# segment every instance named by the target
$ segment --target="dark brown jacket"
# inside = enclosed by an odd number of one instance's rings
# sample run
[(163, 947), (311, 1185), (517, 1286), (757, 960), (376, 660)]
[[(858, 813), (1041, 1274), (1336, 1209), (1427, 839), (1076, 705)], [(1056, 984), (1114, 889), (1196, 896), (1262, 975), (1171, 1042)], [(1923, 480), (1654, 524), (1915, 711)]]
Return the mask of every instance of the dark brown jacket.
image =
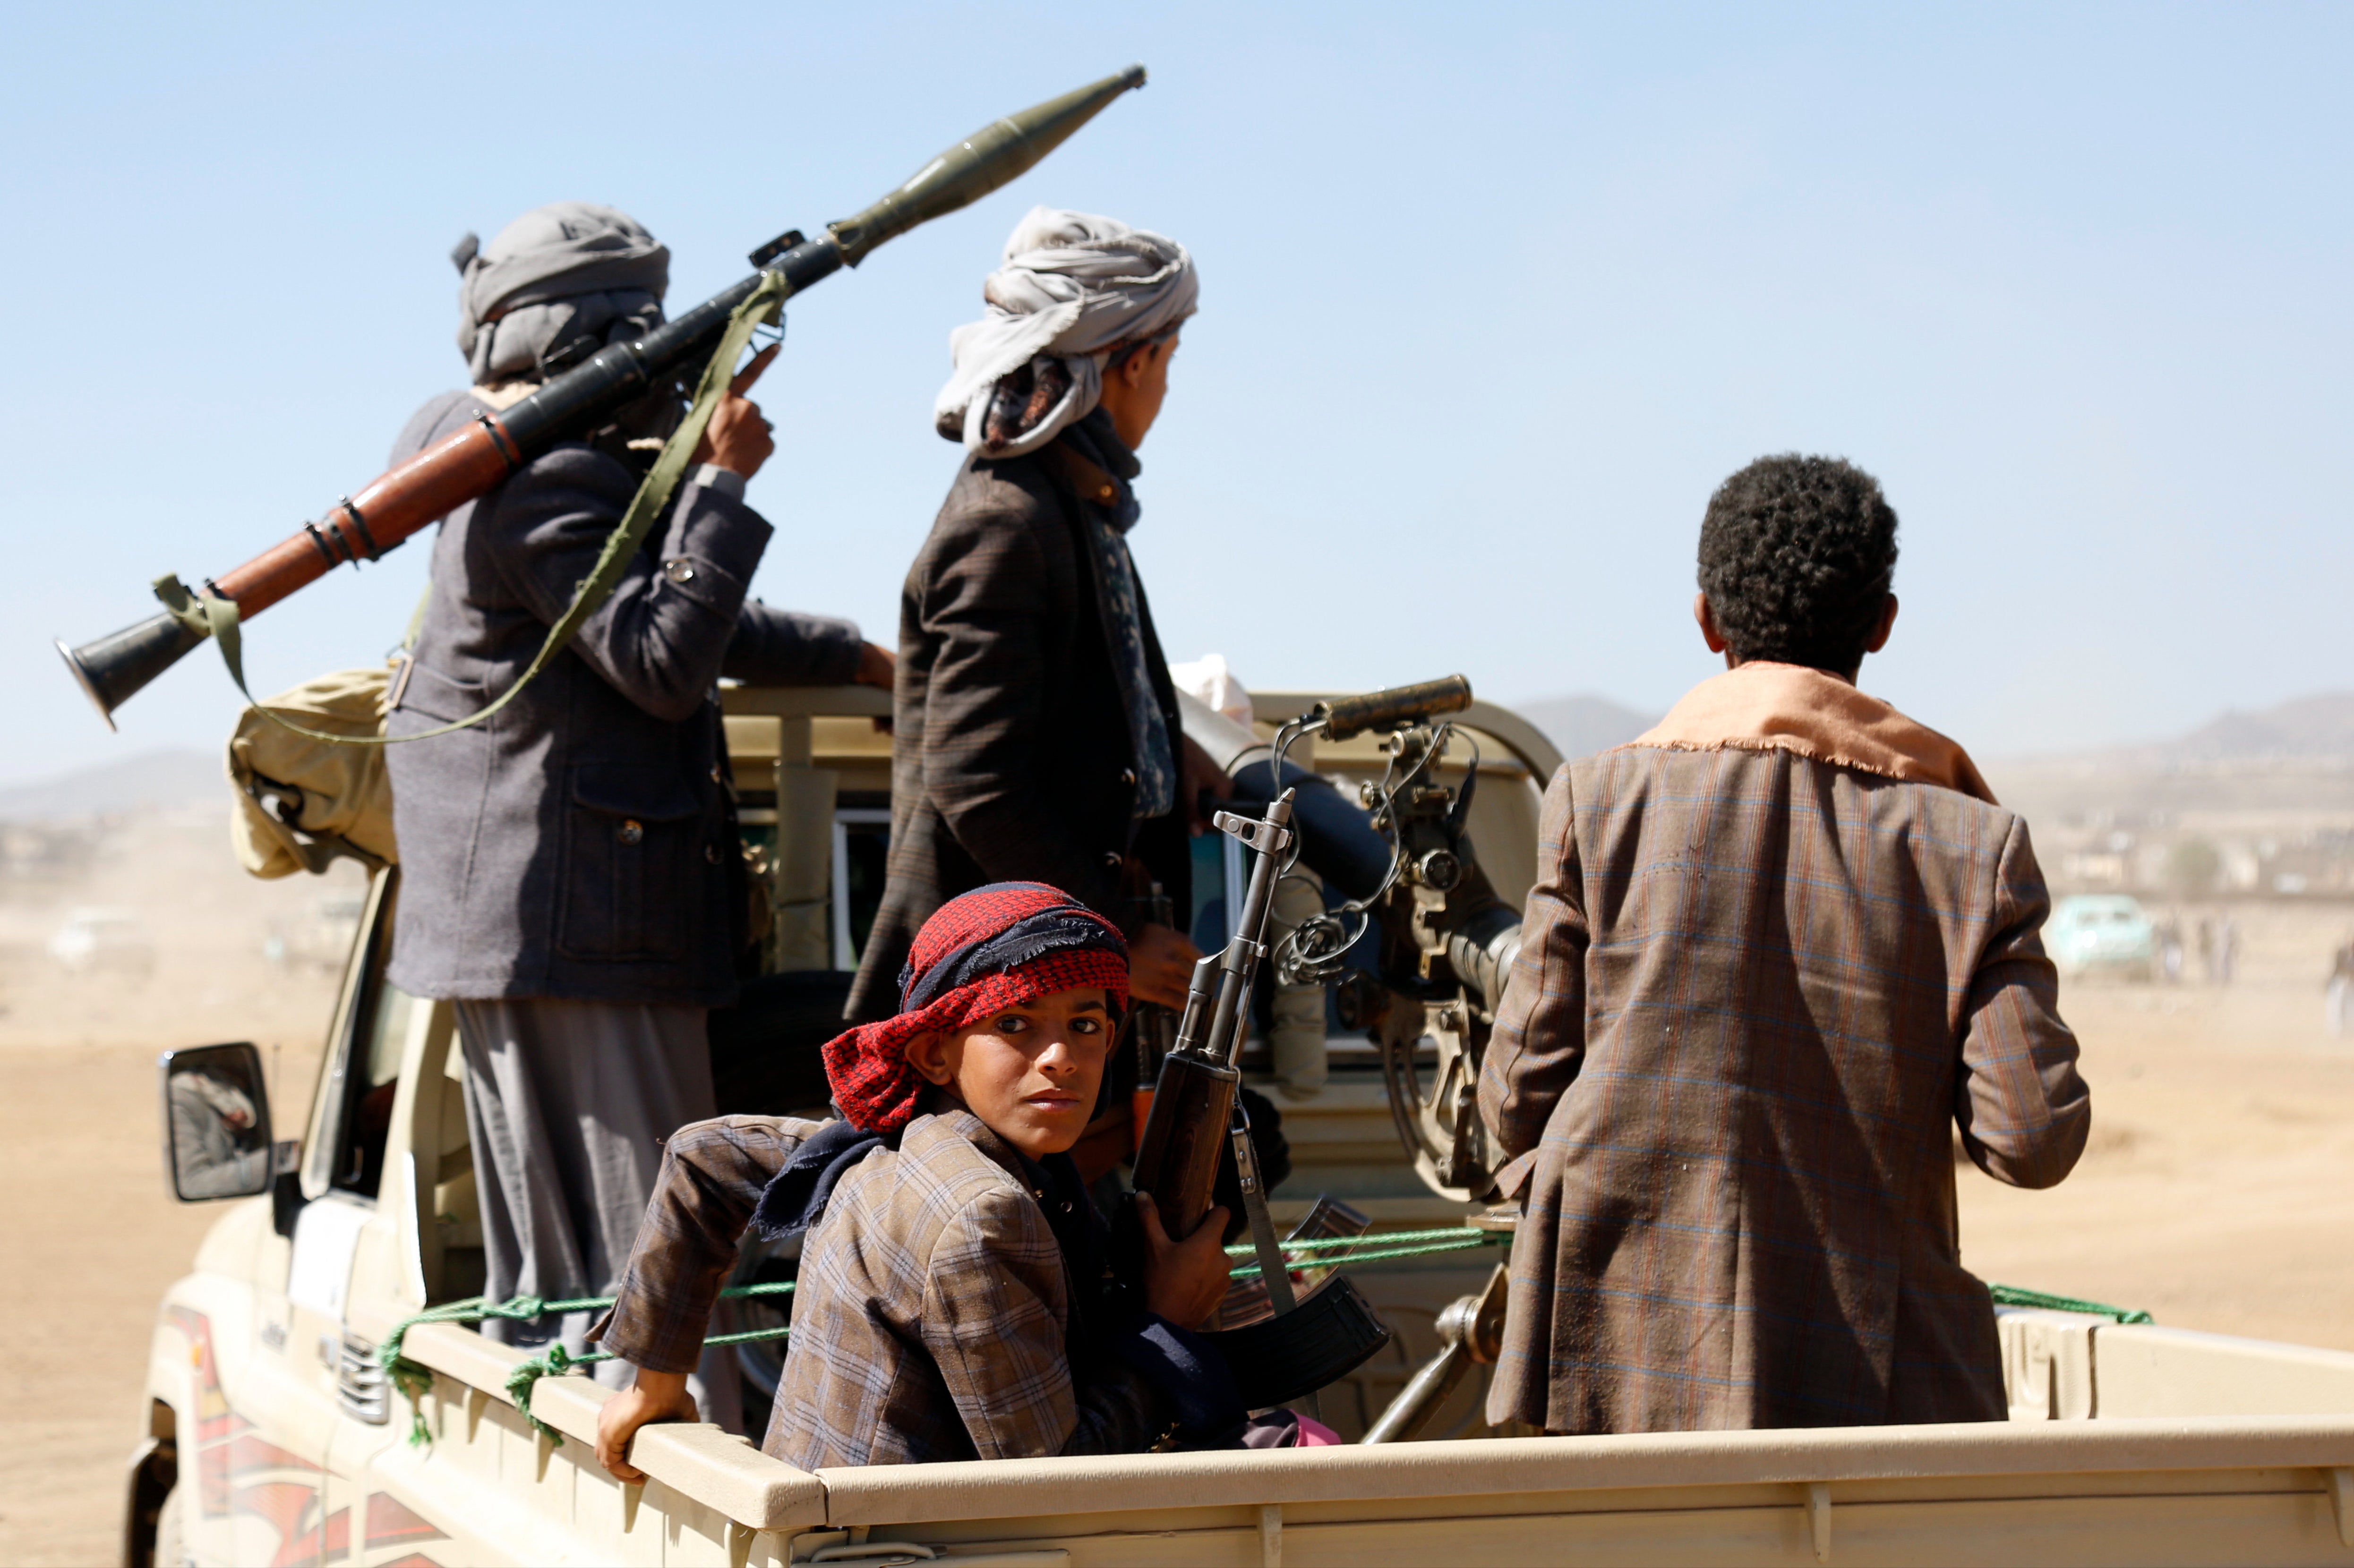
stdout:
[[(1127, 497), (1127, 480), (1081, 455), (1068, 434), (1034, 456), (991, 462), (968, 457), (904, 585), (895, 709), (893, 818), (887, 883), (847, 1011), (852, 1019), (881, 1018), (897, 1011), (897, 979), (916, 931), (944, 901), (994, 880), (1035, 880), (1062, 889), (1115, 920), (1127, 922), (1120, 866), (1133, 852), (1182, 910), (1188, 905), (1190, 856), (1184, 805), (1140, 823), (1130, 821), (1135, 779), (1129, 726), (1102, 624), (1095, 554), (1079, 532), (1087, 507), (1109, 511)], [(1180, 715), (1140, 581), (1138, 596), (1145, 652), (1174, 753), (1182, 753)], [(1133, 459), (1118, 451), (1111, 461), (1133, 471)]]

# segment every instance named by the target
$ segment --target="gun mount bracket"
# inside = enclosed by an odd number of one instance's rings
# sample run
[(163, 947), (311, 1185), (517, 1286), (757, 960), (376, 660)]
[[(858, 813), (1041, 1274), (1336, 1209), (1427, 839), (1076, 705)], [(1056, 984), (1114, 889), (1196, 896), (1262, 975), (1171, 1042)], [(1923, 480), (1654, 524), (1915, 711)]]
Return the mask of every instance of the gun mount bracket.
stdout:
[(1278, 824), (1220, 810), (1214, 814), (1214, 822), (1217, 828), (1262, 855), (1281, 852), (1290, 844), (1294, 836), (1291, 830)]

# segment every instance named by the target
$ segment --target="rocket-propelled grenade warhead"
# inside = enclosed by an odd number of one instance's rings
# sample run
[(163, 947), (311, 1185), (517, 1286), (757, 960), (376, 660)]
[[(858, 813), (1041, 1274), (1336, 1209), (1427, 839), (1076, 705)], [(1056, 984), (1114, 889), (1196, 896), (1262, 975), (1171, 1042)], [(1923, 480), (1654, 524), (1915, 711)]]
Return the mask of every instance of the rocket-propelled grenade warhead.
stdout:
[[(990, 124), (938, 154), (894, 192), (812, 239), (790, 234), (754, 253), (758, 272), (631, 343), (610, 344), (503, 411), (491, 412), (343, 499), (328, 514), (202, 588), (201, 594), (234, 602), (239, 621), (252, 617), (342, 564), (374, 558), (485, 493), (550, 446), (590, 433), (664, 378), (692, 374), (718, 346), (731, 314), (754, 293), (765, 273), (780, 273), (795, 294), (917, 225), (970, 205), (1028, 171), (1123, 92), (1144, 85), (1145, 69), (1140, 65)], [(176, 590), (176, 608), (78, 648), (58, 643), (70, 672), (111, 727), (111, 711), (207, 638), (204, 617), (190, 613), (175, 579), (158, 583)]]
[(1146, 69), (1139, 63), (1115, 75), (1012, 116), (999, 119), (935, 157), (903, 185), (854, 217), (831, 224), (829, 229), (848, 265), (854, 267), (875, 248), (920, 224), (961, 208), (1005, 185), (1037, 164), (1120, 94), (1146, 84)]

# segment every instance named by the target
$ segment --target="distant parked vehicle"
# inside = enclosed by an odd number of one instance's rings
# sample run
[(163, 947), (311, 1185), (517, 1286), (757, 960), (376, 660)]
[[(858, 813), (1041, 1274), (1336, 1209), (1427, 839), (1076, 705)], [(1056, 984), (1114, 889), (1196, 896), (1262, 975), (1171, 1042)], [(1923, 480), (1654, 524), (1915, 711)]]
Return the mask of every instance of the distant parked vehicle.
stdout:
[(2078, 977), (2102, 972), (2142, 980), (2153, 978), (2157, 971), (2158, 939), (2155, 926), (2136, 897), (2120, 895), (2072, 895), (2060, 901), (2046, 929), (2048, 949), (2063, 976)]
[(50, 955), (62, 968), (76, 973), (107, 972), (144, 977), (154, 970), (156, 952), (152, 939), (139, 920), (126, 911), (99, 908), (75, 908), (47, 945)]

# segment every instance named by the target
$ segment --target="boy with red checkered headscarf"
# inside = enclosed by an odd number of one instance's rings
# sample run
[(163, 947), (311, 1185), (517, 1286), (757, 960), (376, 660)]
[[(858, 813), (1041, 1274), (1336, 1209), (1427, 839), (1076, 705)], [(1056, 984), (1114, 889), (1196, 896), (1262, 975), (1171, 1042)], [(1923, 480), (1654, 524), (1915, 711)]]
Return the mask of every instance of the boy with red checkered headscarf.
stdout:
[(638, 1371), (635, 1386), (608, 1403), (599, 1424), (599, 1457), (622, 1479), (640, 1478), (625, 1458), (631, 1435), (648, 1420), (695, 1418), (684, 1382), (747, 1224), (770, 1240), (803, 1239), (789, 1350), (763, 1450), (799, 1467), (1145, 1450), (1172, 1434), (1190, 1446), (1239, 1441), (1245, 1414), (1219, 1354), (1193, 1334), (1225, 1294), (1224, 1210), (1214, 1210), (1191, 1236), (1172, 1242), (1140, 1198), (1147, 1256), (1140, 1283), (1110, 1279), (1104, 1226), (1067, 1152), (1085, 1128), (1129, 992), (1128, 949), (1116, 926), (1073, 898), (1040, 883), (994, 883), (948, 902), (922, 926), (899, 979), (900, 1012), (831, 1041), (823, 1056), (842, 1119), (824, 1123), (734, 1116), (684, 1128), (669, 1140), (660, 1181), (601, 1340)]

